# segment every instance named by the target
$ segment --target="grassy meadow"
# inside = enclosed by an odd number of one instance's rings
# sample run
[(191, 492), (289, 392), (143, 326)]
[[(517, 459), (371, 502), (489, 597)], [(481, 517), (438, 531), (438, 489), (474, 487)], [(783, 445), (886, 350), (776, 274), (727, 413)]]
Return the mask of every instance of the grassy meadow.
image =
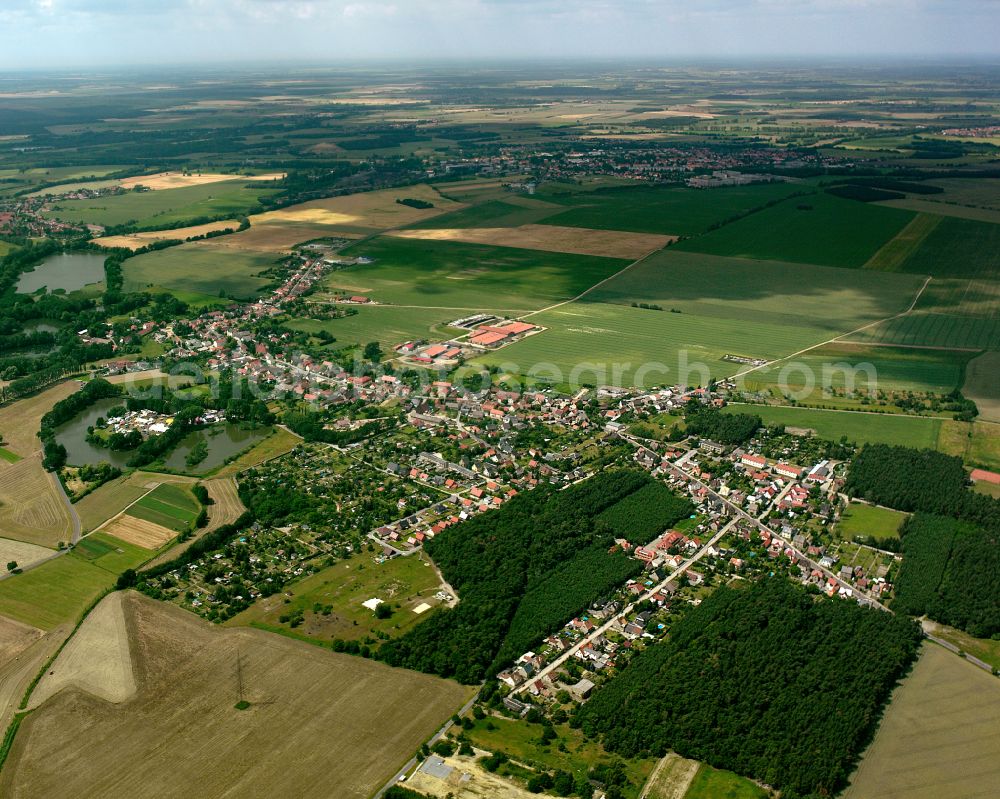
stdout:
[(325, 288), (367, 295), (377, 301), (395, 304), (461, 309), (534, 310), (555, 302), (573, 297), (627, 265), (627, 260), (451, 242), (382, 237), (351, 246), (343, 253), (348, 256), (364, 256), (374, 259), (374, 263), (355, 266), (330, 273), (324, 280)]
[(260, 197), (273, 194), (275, 190), (256, 186), (243, 179), (156, 191), (130, 192), (85, 200), (61, 200), (53, 205), (50, 216), (72, 223), (89, 223), (112, 226), (134, 223), (141, 227), (166, 225), (202, 217), (242, 215), (256, 206)]
[(268, 278), (258, 276), (261, 272), (275, 265), (278, 258), (275, 254), (259, 253), (213, 246), (211, 241), (190, 243), (146, 254), (127, 260), (124, 265), (125, 289), (132, 291), (161, 288), (185, 299), (189, 294), (215, 300), (223, 295), (238, 298), (253, 298), (271, 282)]
[(928, 417), (897, 414), (882, 414), (783, 406), (740, 405), (734, 404), (726, 407), (723, 412), (736, 413), (752, 413), (760, 416), (766, 425), (780, 424), (814, 431), (817, 436), (828, 440), (839, 441), (842, 436), (859, 445), (870, 443), (890, 443), (917, 448), (936, 448), (942, 420)]

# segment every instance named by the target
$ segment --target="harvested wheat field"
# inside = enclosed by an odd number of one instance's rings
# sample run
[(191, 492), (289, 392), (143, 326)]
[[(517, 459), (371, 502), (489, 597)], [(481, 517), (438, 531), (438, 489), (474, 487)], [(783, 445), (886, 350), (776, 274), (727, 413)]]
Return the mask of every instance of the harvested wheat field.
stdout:
[(31, 626), (0, 615), (0, 669), (15, 659), (22, 652), (38, 640), (44, 635), (43, 631)]
[(119, 516), (105, 526), (102, 531), (123, 541), (150, 550), (156, 550), (177, 536), (176, 532), (158, 524), (131, 516), (126, 513)]
[(34, 544), (0, 537), (0, 565), (5, 566), (12, 561), (17, 563), (20, 568), (27, 568), (53, 555), (56, 551)]
[(388, 235), (402, 238), (461, 242), (585, 255), (636, 259), (662, 248), (677, 238), (673, 236), (545, 225), (527, 224), (516, 227), (500, 228), (435, 229), (419, 229), (395, 231)]
[(46, 390), (34, 396), (20, 400), (0, 409), (0, 429), (5, 441), (4, 447), (25, 458), (42, 449), (40, 440), (37, 435), (40, 428), (41, 417), (51, 409), (55, 403), (80, 389), (80, 383), (74, 380), (69, 380)]
[(1000, 681), (955, 655), (936, 645), (927, 643), (911, 673), (895, 691), (873, 742), (868, 749), (843, 796), (847, 799), (938, 799), (988, 797), (1000, 796), (1000, 738), (996, 733), (1000, 726)]
[(182, 188), (234, 180), (253, 181), (271, 181), (278, 180), (284, 177), (283, 173), (248, 176), (231, 174), (211, 173), (187, 174), (180, 172), (164, 172), (151, 175), (134, 176), (117, 182), (125, 189), (131, 189), (140, 185), (152, 190), (158, 190)]
[[(396, 771), (426, 738), (471, 696), (471, 689), (444, 680), (345, 655), (257, 630), (218, 628), (180, 609), (127, 591), (123, 603), (138, 694), (120, 705), (108, 703), (75, 689), (62, 690), (24, 719), (0, 779), (0, 795), (11, 799), (105, 797), (180, 799), (192, 796), (287, 797), (337, 797), (341, 799), (366, 799)], [(238, 711), (238, 662), (248, 708)]]
[[(396, 189), (380, 190), (312, 201), (255, 216), (251, 220), (251, 224), (287, 223), (299, 223), (314, 226), (328, 226), (332, 228), (324, 235), (334, 235), (337, 228), (344, 228), (349, 232), (372, 233), (414, 223), (446, 212), (464, 208), (464, 204), (446, 199), (430, 186), (421, 184)], [(422, 200), (433, 204), (433, 208), (421, 209), (397, 203), (396, 200), (404, 198)]]
[(295, 245), (315, 239), (333, 236), (351, 239), (358, 238), (361, 234), (338, 231), (319, 225), (272, 221), (257, 222), (261, 217), (250, 217), (251, 227), (231, 235), (211, 240), (211, 247), (221, 249), (233, 249), (269, 253), (290, 252)]
[(113, 703), (121, 703), (135, 694), (136, 688), (122, 603), (123, 593), (115, 592), (104, 598), (87, 617), (42, 678), (31, 695), (28, 707), (34, 709), (63, 689), (71, 686)]
[(225, 220), (204, 224), (167, 230), (142, 232), (126, 235), (111, 236), (94, 239), (92, 243), (109, 248), (126, 248), (134, 251), (161, 241), (179, 240), (183, 241), (219, 231), (236, 230), (240, 224), (238, 220)]
[(53, 476), (43, 470), (40, 456), (34, 455), (0, 470), (0, 527), (5, 537), (53, 548), (61, 541), (69, 542), (73, 531), (71, 518)]

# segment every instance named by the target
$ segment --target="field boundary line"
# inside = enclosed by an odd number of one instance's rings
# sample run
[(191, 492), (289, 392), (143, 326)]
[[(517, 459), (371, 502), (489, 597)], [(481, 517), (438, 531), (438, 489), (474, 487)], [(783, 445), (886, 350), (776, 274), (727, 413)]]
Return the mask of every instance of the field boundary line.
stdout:
[[(870, 328), (905, 316), (911, 313), (925, 290), (933, 278), (928, 276), (918, 291), (907, 309), (892, 316), (877, 320), (850, 331), (810, 346), (786, 356), (766, 363), (759, 366), (755, 366), (732, 375), (727, 379), (736, 380), (761, 369), (767, 368), (802, 355), (815, 349), (835, 343)], [(852, 343), (863, 343), (861, 342), (848, 342)]]

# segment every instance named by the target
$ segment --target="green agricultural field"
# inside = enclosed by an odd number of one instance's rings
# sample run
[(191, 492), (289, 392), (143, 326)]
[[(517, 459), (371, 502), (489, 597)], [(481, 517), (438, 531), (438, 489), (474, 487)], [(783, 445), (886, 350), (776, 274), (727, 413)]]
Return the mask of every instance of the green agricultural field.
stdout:
[(0, 447), (0, 459), (8, 463), (15, 463), (21, 459), (21, 456), (1, 446)]
[(845, 540), (851, 540), (856, 536), (869, 536), (876, 539), (898, 539), (900, 526), (907, 517), (905, 513), (889, 509), (857, 502), (853, 502), (845, 510), (835, 528), (838, 535)]
[(513, 227), (537, 222), (564, 210), (560, 205), (541, 202), (528, 207), (500, 200), (491, 200), (479, 204), (421, 221), (405, 227), (422, 229), (491, 227)]
[(754, 324), (761, 322), (797, 325), (844, 333), (876, 320), (905, 311), (924, 281), (913, 275), (878, 274), (864, 270), (846, 271), (842, 269), (772, 261), (754, 261), (684, 251), (671, 247), (647, 258), (588, 294), (587, 301), (626, 304), (644, 302), (700, 316), (742, 320)]
[(860, 445), (868, 443), (891, 443), (917, 448), (936, 448), (941, 424), (941, 419), (897, 414), (881, 414), (782, 406), (765, 406), (729, 405), (723, 411), (730, 413), (746, 412), (759, 415), (766, 425), (782, 424), (791, 427), (813, 430), (818, 437), (838, 442), (844, 435), (850, 441)]
[(124, 570), (138, 566), (150, 558), (150, 551), (126, 542), (105, 533), (95, 533), (81, 539), (74, 549), (74, 555), (78, 556), (107, 571), (116, 577)]
[(104, 590), (114, 584), (117, 575), (73, 553), (53, 559), (23, 574), (0, 581), (0, 614), (48, 631), (62, 623), (75, 621), (84, 608)]
[(750, 780), (741, 776), (728, 771), (715, 769), (705, 764), (701, 764), (683, 799), (765, 799), (769, 796), (768, 792)]
[(907, 259), (902, 268), (907, 272), (954, 278), (985, 279), (1000, 279), (1000, 224), (953, 218), (945, 218), (924, 241), (914, 254)]
[(199, 504), (187, 490), (177, 485), (165, 483), (160, 485), (128, 509), (128, 515), (155, 523), (172, 530), (179, 531), (186, 529), (198, 514)]
[(537, 198), (569, 206), (568, 210), (545, 218), (544, 224), (674, 235), (694, 235), (703, 233), (715, 225), (790, 195), (801, 189), (790, 184), (778, 183), (702, 190), (683, 187), (628, 187), (603, 189), (595, 192), (558, 193), (546, 187)]
[(883, 201), (876, 204), (882, 206), (911, 211), (919, 213), (961, 218), (970, 220), (1000, 224), (1000, 210), (959, 205), (922, 197), (911, 196), (904, 199)]
[(1000, 352), (987, 352), (969, 362), (966, 371), (966, 379), (962, 388), (964, 395), (976, 402), (980, 413), (980, 418), (986, 421), (1000, 422)]
[(456, 309), (533, 310), (577, 295), (626, 266), (628, 261), (610, 258), (562, 254), (512, 248), (460, 243), (381, 237), (352, 246), (344, 251), (345, 255), (371, 257), (375, 263), (351, 267), (331, 273), (324, 281), (326, 288), (369, 295), (373, 300), (393, 304)]
[(290, 328), (315, 334), (324, 329), (337, 340), (331, 345), (335, 349), (377, 341), (382, 345), (384, 351), (390, 352), (393, 347), (408, 340), (429, 338), (433, 335), (451, 336), (461, 334), (460, 330), (446, 327), (446, 323), (462, 315), (460, 311), (372, 305), (357, 308), (358, 314), (334, 320), (319, 320), (304, 318), (291, 319), (287, 324)]
[(977, 350), (991, 348), (1000, 348), (1000, 319), (993, 319), (916, 312), (876, 325), (849, 337), (853, 341), (892, 345), (953, 348), (957, 350)]
[(914, 218), (914, 213), (835, 197), (823, 192), (804, 197), (793, 198), (699, 237), (675, 245), (684, 250), (720, 255), (855, 268), (861, 267)]
[(909, 222), (895, 237), (890, 240), (863, 266), (867, 269), (872, 269), (884, 271), (898, 271), (909, 257), (916, 251), (941, 221), (941, 216), (924, 213), (920, 213)]
[[(428, 609), (419, 614), (414, 609), (426, 603), (433, 607), (440, 604), (434, 597), (442, 585), (432, 565), (420, 557), (398, 557), (379, 564), (367, 556), (343, 561), (287, 586), (283, 594), (263, 599), (227, 622), (227, 626), (253, 626), (326, 646), (334, 639), (358, 640), (377, 635), (396, 637), (430, 616), (434, 610)], [(379, 619), (361, 603), (375, 597), (392, 605), (394, 613), (387, 619)], [(303, 624), (293, 627), (280, 618), (300, 610), (304, 613)], [(285, 604), (285, 594), (291, 594), (291, 601)]]
[[(786, 385), (796, 391), (811, 384), (818, 391), (823, 386), (843, 389), (852, 377), (856, 388), (862, 389), (869, 385), (869, 365), (874, 368), (874, 379), (879, 388), (893, 390), (931, 391), (946, 394), (963, 383), (965, 364), (974, 353), (959, 353), (945, 350), (887, 347), (873, 347), (845, 342), (822, 346), (789, 360), (756, 370), (745, 376), (747, 385)], [(811, 396), (799, 398), (821, 401), (820, 396)]]
[(185, 244), (149, 253), (127, 260), (124, 265), (125, 290), (136, 291), (160, 288), (184, 299), (191, 295), (217, 301), (219, 297), (253, 298), (272, 282), (269, 278), (259, 276), (261, 272), (274, 266), (278, 259), (274, 254), (260, 253), (215, 247), (208, 241)]
[(49, 215), (67, 222), (96, 224), (111, 226), (134, 223), (141, 227), (166, 225), (204, 217), (244, 215), (257, 206), (260, 197), (273, 194), (275, 190), (253, 185), (242, 179), (171, 189), (142, 192), (132, 192), (86, 200), (74, 200), (58, 201)]
[(563, 384), (663, 385), (676, 383), (703, 384), (710, 379), (731, 375), (747, 367), (721, 359), (730, 354), (771, 359), (778, 358), (822, 341), (826, 334), (816, 328), (782, 325), (763, 320), (752, 325), (740, 320), (647, 310), (625, 306), (579, 301), (528, 317), (528, 321), (546, 327), (546, 331), (479, 358), (479, 362), (502, 367), (505, 372), (535, 377), (540, 382)]

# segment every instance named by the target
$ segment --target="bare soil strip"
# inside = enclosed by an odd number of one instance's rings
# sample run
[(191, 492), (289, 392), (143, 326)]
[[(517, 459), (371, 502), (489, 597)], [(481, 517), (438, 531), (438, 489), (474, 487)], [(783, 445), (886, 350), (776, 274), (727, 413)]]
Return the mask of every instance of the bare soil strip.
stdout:
[(396, 237), (412, 239), (452, 241), (546, 251), (620, 258), (638, 258), (660, 249), (677, 238), (672, 236), (547, 225), (527, 224), (516, 227), (452, 229), (454, 228), (396, 230), (388, 234)]

